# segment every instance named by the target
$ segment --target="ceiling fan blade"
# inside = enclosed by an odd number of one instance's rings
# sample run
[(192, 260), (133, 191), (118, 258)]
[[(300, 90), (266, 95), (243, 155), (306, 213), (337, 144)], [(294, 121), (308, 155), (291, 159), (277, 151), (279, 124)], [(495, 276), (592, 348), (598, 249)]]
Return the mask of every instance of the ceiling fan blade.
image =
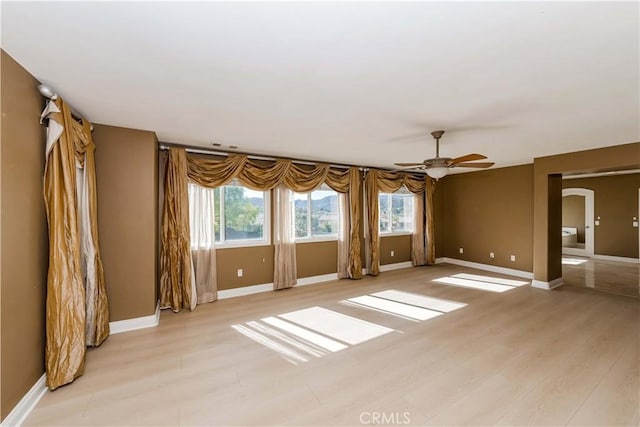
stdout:
[(496, 163), (492, 162), (478, 162), (474, 163), (457, 163), (452, 166), (454, 167), (458, 167), (477, 168), (488, 168), (494, 165)]
[(394, 163), (394, 165), (402, 167), (408, 167), (423, 166), (423, 163)]
[(451, 163), (455, 165), (456, 164), (463, 162), (479, 160), (486, 159), (487, 157), (483, 155), (479, 154), (470, 154), (463, 156), (452, 159)]

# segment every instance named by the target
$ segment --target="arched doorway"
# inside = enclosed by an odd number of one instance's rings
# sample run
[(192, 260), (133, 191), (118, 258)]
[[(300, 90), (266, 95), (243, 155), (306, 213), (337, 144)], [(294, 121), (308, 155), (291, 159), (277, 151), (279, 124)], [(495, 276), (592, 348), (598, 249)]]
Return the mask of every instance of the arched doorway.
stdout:
[(562, 190), (563, 205), (562, 214), (562, 254), (590, 257), (594, 255), (594, 191), (589, 189), (581, 188), (566, 188)]

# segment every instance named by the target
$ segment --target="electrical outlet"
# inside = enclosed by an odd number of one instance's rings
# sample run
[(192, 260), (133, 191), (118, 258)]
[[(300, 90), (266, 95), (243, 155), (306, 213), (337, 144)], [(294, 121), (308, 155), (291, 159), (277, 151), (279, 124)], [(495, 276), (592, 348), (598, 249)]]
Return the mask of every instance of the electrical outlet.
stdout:
[(393, 257), (395, 256), (395, 254), (394, 250), (391, 250), (390, 252), (390, 256)]
[(463, 254), (464, 251), (462, 247), (459, 248), (459, 253), (462, 254)]
[(511, 255), (510, 257), (510, 261), (514, 262), (516, 261), (516, 257), (515, 255)]
[(639, 226), (639, 222), (637, 221), (633, 221), (632, 225), (637, 228)]
[(600, 225), (600, 221), (598, 220), (596, 220), (595, 223), (596, 226), (599, 226)]
[(238, 269), (237, 272), (237, 277), (243, 277), (243, 269)]
[(490, 259), (494, 259), (495, 258), (495, 254), (492, 252), (491, 251), (489, 255)]

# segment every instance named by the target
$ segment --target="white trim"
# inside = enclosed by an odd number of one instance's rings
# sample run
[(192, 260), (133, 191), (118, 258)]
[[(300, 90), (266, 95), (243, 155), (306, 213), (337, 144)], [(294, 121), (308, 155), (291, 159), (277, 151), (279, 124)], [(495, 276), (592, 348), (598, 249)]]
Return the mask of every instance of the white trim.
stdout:
[(607, 176), (623, 175), (639, 173), (640, 169), (634, 169), (630, 170), (615, 171), (596, 173), (577, 175), (562, 176), (563, 179), (574, 179), (587, 178)]
[(564, 278), (560, 277), (548, 282), (536, 280), (533, 280), (531, 286), (535, 288), (546, 290), (551, 290), (563, 285), (563, 279)]
[(321, 283), (331, 281), (338, 280), (337, 273), (332, 273), (328, 274), (306, 277), (297, 279), (297, 286), (303, 286)]
[(399, 231), (385, 232), (379, 231), (379, 237), (382, 238), (390, 237), (399, 236), (413, 235), (413, 231), (405, 230), (401, 231)]
[(338, 238), (337, 234), (332, 234), (330, 235), (320, 236), (304, 237), (296, 238), (295, 241), (296, 245), (297, 244), (316, 243), (319, 242), (337, 242)]
[(591, 257), (594, 255), (589, 255), (585, 253), (586, 249), (574, 248), (566, 247), (562, 247), (562, 252), (561, 250), (562, 255), (567, 255), (583, 257)]
[(241, 240), (230, 240), (223, 242), (216, 241), (215, 246), (216, 250), (220, 250), (237, 248), (248, 247), (267, 247), (271, 245), (267, 240), (263, 239), (243, 239)]
[(20, 427), (22, 424), (42, 397), (43, 397), (47, 390), (46, 381), (46, 374), (43, 374), (23, 397), (2, 422), (0, 425), (3, 427)]
[(497, 273), (509, 275), (529, 279), (533, 279), (533, 273), (531, 272), (496, 266), (456, 259), (454, 258), (443, 257), (439, 258), (436, 258), (436, 264), (445, 263), (453, 264), (483, 270), (489, 271)]
[(571, 248), (562, 248), (562, 252), (570, 255), (585, 256), (593, 256), (594, 252), (594, 242), (595, 238), (594, 231), (595, 224), (594, 201), (594, 191), (589, 189), (581, 188), (564, 188), (562, 191), (562, 197), (575, 195), (576, 196), (580, 196), (585, 198), (585, 249)]
[[(273, 291), (273, 283), (266, 283), (264, 284), (260, 284), (218, 291), (218, 299), (225, 299), (248, 295), (265, 292)], [(331, 273), (329, 274), (313, 276), (297, 279), (297, 286), (303, 286), (321, 283), (336, 280), (338, 280), (337, 273)]]
[(116, 334), (135, 330), (140, 329), (148, 328), (157, 326), (159, 324), (160, 312), (159, 302), (157, 303), (155, 312), (153, 315), (117, 321), (110, 322), (109, 326), (110, 328), (110, 334)]
[(219, 300), (224, 299), (231, 298), (248, 295), (265, 292), (273, 291), (273, 283), (268, 283), (264, 284), (261, 284), (242, 287), (224, 290), (217, 291)]
[(264, 283), (266, 284), (261, 284), (242, 287), (223, 290), (218, 291), (218, 300), (224, 299), (231, 298), (248, 295), (265, 292), (272, 291), (273, 289), (273, 283)]
[(392, 264), (380, 265), (380, 272), (382, 272), (400, 269), (408, 268), (413, 267), (413, 265), (411, 261), (405, 261), (407, 262), (394, 263)]
[(618, 256), (602, 255), (597, 254), (592, 256), (592, 258), (597, 259), (612, 261), (624, 262), (631, 263), (640, 263), (640, 258), (622, 257)]

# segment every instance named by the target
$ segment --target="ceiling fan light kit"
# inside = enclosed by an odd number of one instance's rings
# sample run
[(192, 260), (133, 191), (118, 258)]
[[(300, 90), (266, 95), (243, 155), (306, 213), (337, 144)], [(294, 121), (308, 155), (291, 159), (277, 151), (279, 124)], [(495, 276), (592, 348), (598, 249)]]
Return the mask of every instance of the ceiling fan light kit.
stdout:
[(429, 176), (437, 180), (447, 175), (449, 170), (448, 167), (441, 166), (439, 167), (432, 167), (427, 169), (426, 172)]
[(479, 168), (487, 168), (493, 166), (494, 162), (468, 163), (470, 161), (486, 159), (486, 156), (479, 154), (470, 154), (455, 158), (439, 157), (439, 141), (445, 132), (444, 130), (438, 130), (430, 133), (436, 141), (436, 157), (424, 160), (422, 163), (395, 163), (396, 166), (400, 166), (409, 169), (414, 169), (425, 170), (429, 176), (437, 180), (447, 175), (450, 168), (456, 167)]

